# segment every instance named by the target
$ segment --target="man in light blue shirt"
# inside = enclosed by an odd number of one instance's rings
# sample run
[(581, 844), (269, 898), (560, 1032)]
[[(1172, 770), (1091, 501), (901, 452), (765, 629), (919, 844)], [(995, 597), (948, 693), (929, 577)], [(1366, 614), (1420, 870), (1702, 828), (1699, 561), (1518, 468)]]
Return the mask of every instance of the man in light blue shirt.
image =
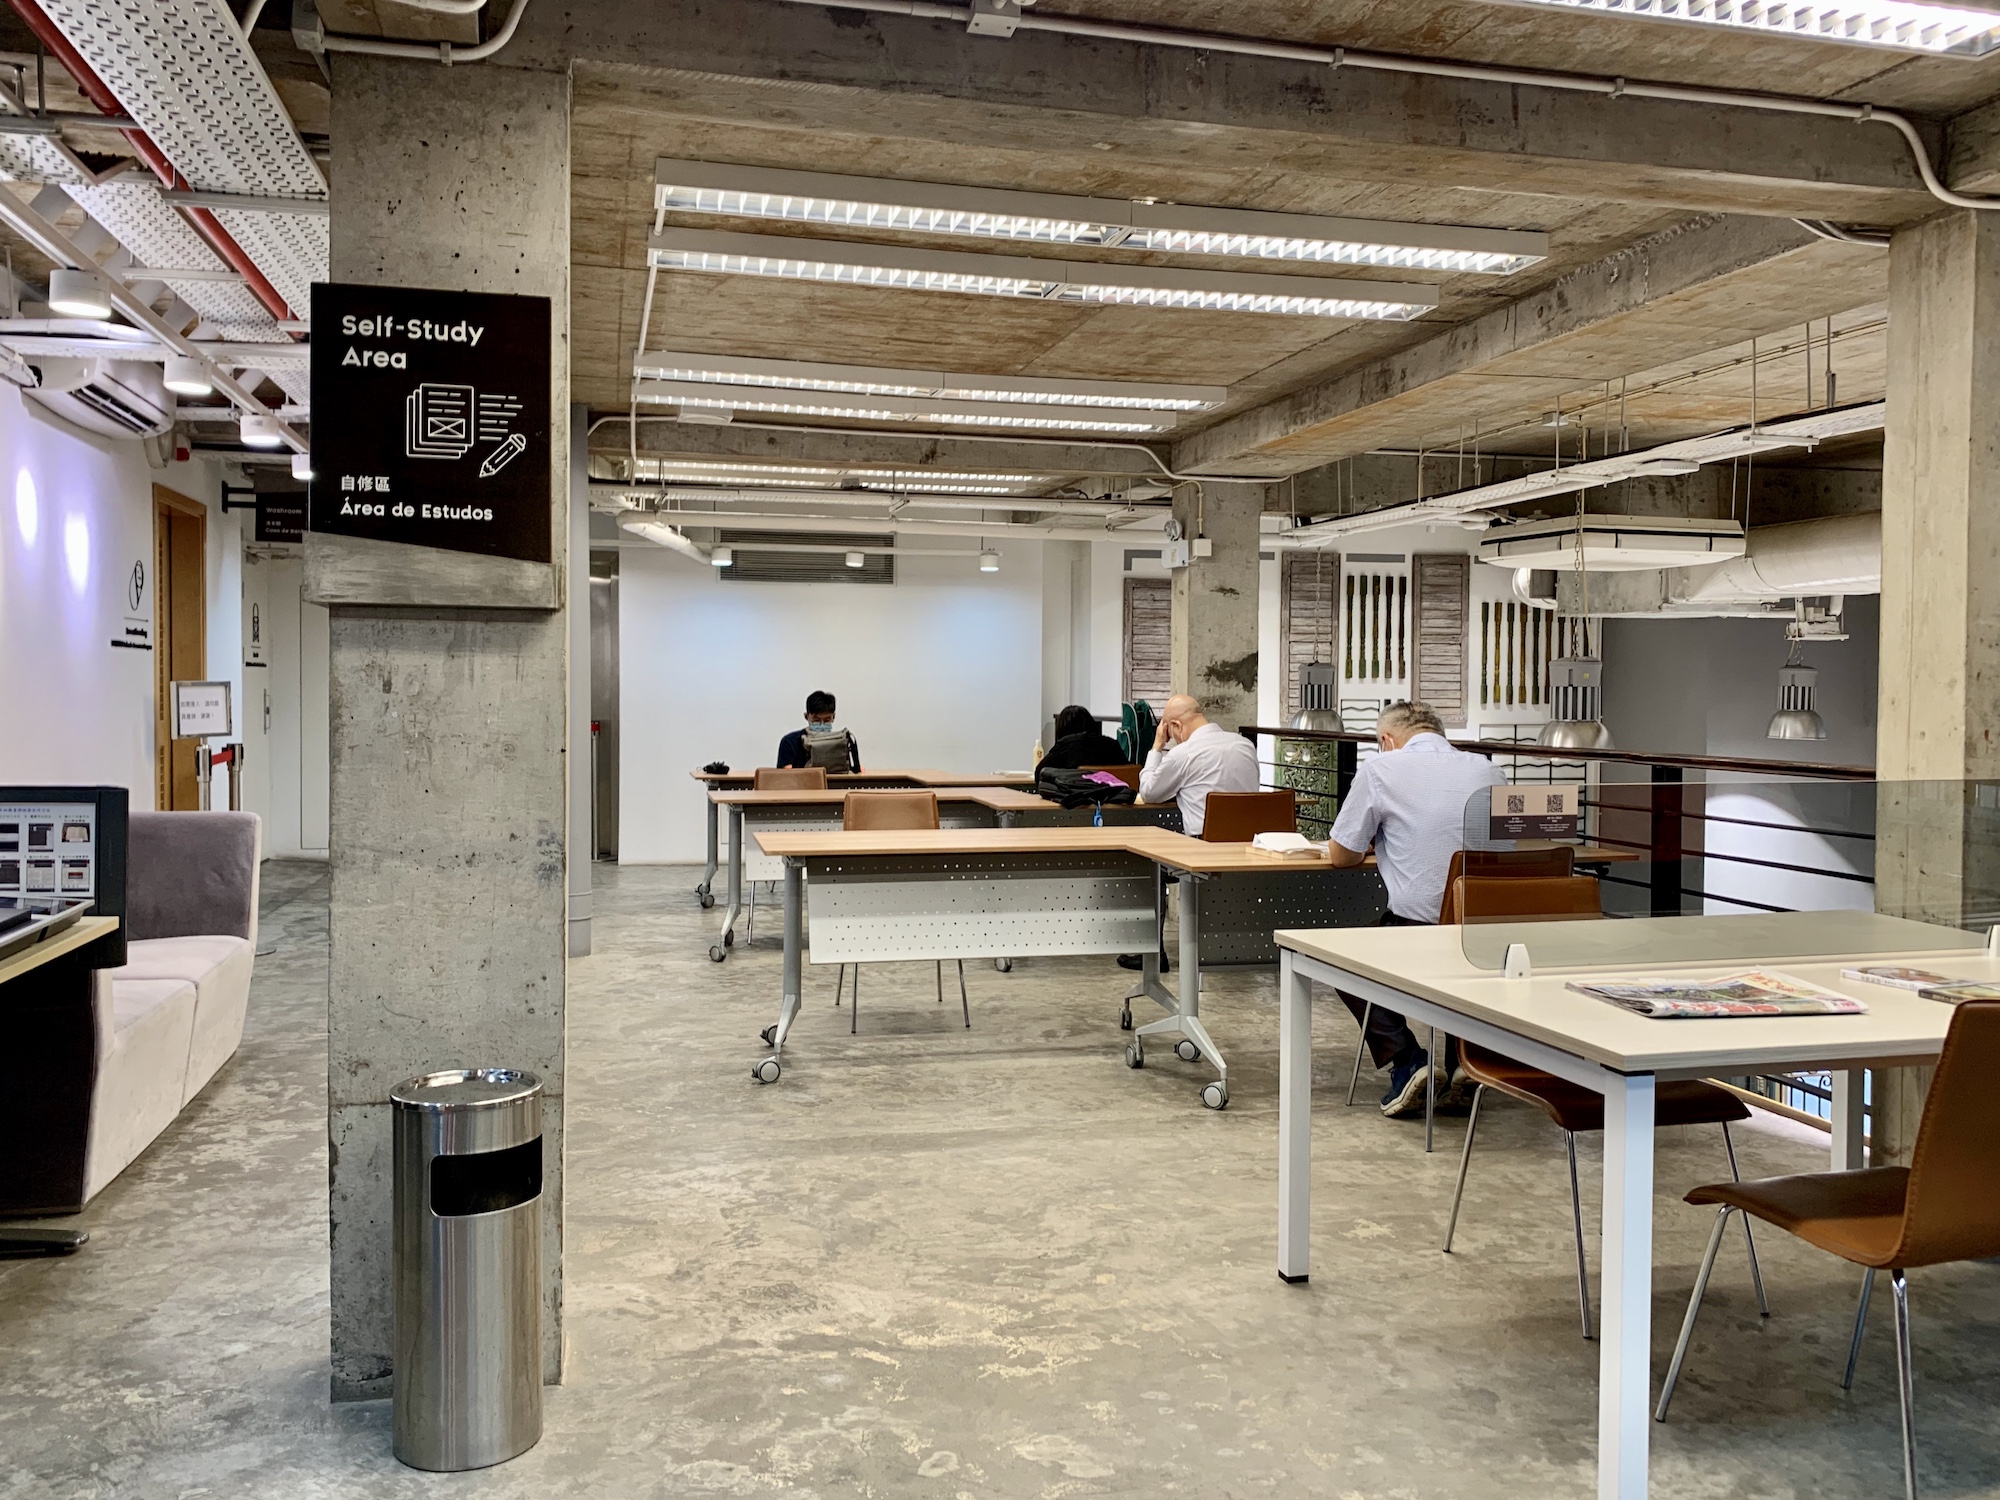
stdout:
[[(1431, 925), (1438, 921), (1451, 859), (1463, 846), (1467, 803), (1477, 792), (1506, 780), (1488, 758), (1455, 749), (1444, 736), (1442, 721), (1426, 704), (1399, 701), (1384, 710), (1377, 721), (1382, 753), (1362, 764), (1339, 809), (1330, 840), (1332, 863), (1345, 868), (1361, 864), (1372, 844), (1389, 901), (1382, 925)], [(1390, 1090), (1382, 1101), (1383, 1114), (1394, 1118), (1420, 1113), (1432, 1063), (1401, 1015), (1378, 1007), (1367, 1013), (1366, 1040), (1376, 1066), (1391, 1068)], [(1343, 993), (1342, 999), (1360, 1020), (1367, 1007)], [(1449, 1079), (1449, 1057), (1439, 1092)]]

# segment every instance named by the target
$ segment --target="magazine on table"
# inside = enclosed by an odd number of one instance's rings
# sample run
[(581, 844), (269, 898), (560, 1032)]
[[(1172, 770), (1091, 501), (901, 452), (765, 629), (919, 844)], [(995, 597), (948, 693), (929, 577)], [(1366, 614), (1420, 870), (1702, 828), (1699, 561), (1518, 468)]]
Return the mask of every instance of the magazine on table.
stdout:
[(2000, 999), (2000, 984), (1956, 978), (1926, 970), (1897, 966), (1871, 966), (1843, 969), (1842, 977), (1914, 991), (1924, 998), (1953, 1003), (1971, 999)]
[(1785, 975), (1762, 970), (1748, 970), (1716, 977), (1629, 983), (1605, 982), (1570, 982), (1568, 988), (1651, 1018), (1670, 1019), (1865, 1014), (1869, 1008), (1860, 1000), (1833, 993)]

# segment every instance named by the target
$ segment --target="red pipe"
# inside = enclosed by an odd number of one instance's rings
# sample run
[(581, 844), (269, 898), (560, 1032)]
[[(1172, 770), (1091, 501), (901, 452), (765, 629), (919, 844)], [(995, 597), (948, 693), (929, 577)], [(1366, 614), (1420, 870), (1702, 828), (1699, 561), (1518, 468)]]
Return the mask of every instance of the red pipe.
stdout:
[[(10, 0), (12, 7), (99, 110), (109, 115), (125, 115), (127, 110), (35, 0)], [(286, 301), (210, 210), (184, 206), (182, 210), (194, 230), (231, 268), (242, 274), (251, 292), (280, 321), (296, 318)], [(132, 128), (122, 131), (135, 152), (169, 189), (179, 186), (183, 180), (162, 151), (143, 129)]]

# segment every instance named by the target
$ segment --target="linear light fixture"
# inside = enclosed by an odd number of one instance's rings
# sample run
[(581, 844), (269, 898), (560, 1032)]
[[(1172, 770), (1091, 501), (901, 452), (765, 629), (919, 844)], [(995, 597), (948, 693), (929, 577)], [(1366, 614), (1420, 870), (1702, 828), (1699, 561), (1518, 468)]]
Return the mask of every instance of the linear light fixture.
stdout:
[(1868, 46), (1933, 55), (1985, 56), (2000, 46), (2000, 16), (1991, 12), (1904, 0), (1506, 0), (1507, 3), (1685, 23), (1801, 39)]
[(1146, 434), (1172, 430), (1178, 419), (1172, 411), (1126, 410), (1110, 411), (996, 403), (988, 404), (834, 393), (731, 390), (689, 382), (641, 380), (634, 384), (634, 401), (643, 404), (679, 406), (683, 420), (701, 420), (701, 415), (739, 411), (766, 414), (816, 416), (885, 423), (918, 422), (965, 428), (1028, 429), (1120, 434)]
[(1220, 406), (1227, 398), (1227, 388), (1135, 382), (976, 375), (661, 351), (642, 354), (635, 360), (635, 378), (752, 387), (765, 387), (856, 394), (1081, 407), (1132, 408), (1177, 411), (1204, 411)]
[(668, 159), (656, 161), (656, 206), (667, 211), (1045, 244), (1089, 246), (1420, 271), (1511, 274), (1547, 256), (1547, 235), (1539, 233), (1188, 206), (1011, 191)]
[(773, 488), (831, 489), (850, 479), (858, 489), (892, 491), (920, 490), (931, 493), (1012, 495), (1054, 483), (1053, 476), (974, 471), (946, 471), (894, 470), (673, 460), (640, 460), (640, 472), (657, 480), (670, 480), (681, 484), (754, 485)]
[(881, 289), (967, 293), (1076, 304), (1124, 305), (1354, 319), (1402, 321), (1417, 317), (1439, 303), (1435, 287), (1302, 276), (1203, 271), (931, 250), (897, 246), (671, 228), (650, 239), (650, 263), (659, 268), (834, 283)]

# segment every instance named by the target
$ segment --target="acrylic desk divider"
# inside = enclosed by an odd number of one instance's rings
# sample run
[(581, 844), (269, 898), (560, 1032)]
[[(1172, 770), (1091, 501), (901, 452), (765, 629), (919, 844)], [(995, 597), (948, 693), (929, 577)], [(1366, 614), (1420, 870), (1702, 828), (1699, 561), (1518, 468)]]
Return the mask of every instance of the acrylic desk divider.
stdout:
[[(1738, 779), (1715, 772), (1703, 780), (1672, 782), (1594, 780), (1574, 788), (1574, 824), (1564, 825), (1544, 785), (1480, 790), (1467, 803), (1464, 831), (1466, 886), (1461, 941), (1467, 962), (1496, 973), (1507, 968), (1510, 947), (1520, 946), (1534, 972), (1664, 963), (1751, 963), (1851, 952), (1980, 950), (2000, 920), (2000, 782), (1878, 782)], [(1543, 903), (1524, 889), (1500, 889), (1508, 878), (1556, 878), (1565, 846), (1577, 874), (1596, 877), (1599, 911), (1587, 911), (1575, 888), (1543, 890), (1556, 914), (1525, 916)]]

